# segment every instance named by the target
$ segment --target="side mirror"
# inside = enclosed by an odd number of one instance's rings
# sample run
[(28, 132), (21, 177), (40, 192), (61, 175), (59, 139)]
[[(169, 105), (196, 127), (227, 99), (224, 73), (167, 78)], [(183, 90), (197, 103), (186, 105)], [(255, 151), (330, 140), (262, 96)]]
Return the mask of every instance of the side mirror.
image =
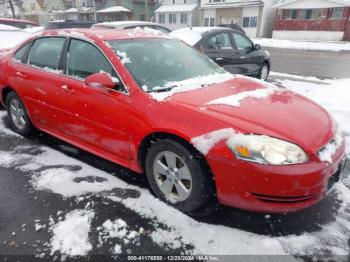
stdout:
[(113, 88), (120, 83), (118, 78), (112, 78), (109, 74), (105, 73), (96, 73), (87, 77), (84, 82), (87, 86), (94, 88), (108, 88), (112, 89)]
[(254, 46), (255, 50), (260, 50), (261, 48), (262, 47), (258, 44), (254, 44), (256, 45)]

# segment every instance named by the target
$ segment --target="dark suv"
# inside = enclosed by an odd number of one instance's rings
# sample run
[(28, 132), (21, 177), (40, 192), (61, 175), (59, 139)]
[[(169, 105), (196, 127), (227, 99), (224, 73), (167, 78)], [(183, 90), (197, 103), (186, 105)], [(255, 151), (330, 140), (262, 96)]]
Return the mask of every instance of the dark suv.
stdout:
[(239, 31), (228, 28), (220, 27), (189, 27), (172, 31), (169, 35), (176, 37), (204, 53), (215, 62), (226, 70), (234, 74), (239, 74), (253, 76), (263, 80), (267, 80), (271, 66), (269, 51), (264, 50), (257, 44), (255, 45), (246, 35)]
[(50, 21), (45, 27), (45, 29), (49, 30), (52, 29), (58, 29), (75, 28), (89, 28), (96, 23), (92, 21), (87, 21), (69, 20), (58, 20), (56, 21)]

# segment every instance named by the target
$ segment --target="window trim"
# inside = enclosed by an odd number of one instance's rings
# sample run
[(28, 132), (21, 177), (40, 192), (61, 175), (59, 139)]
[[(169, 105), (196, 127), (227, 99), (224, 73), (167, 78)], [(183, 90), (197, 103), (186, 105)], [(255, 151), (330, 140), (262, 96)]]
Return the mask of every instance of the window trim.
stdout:
[(113, 89), (109, 89), (109, 91), (111, 91), (119, 93), (130, 96), (130, 93), (128, 88), (124, 81), (121, 77), (119, 73), (111, 61), (106, 55), (101, 48), (96, 45), (96, 44), (89, 40), (80, 38), (78, 37), (70, 37), (70, 35), (67, 39), (68, 44), (64, 54), (63, 67), (63, 72), (62, 76), (68, 77), (68, 78), (82, 82), (84, 82), (84, 79), (72, 76), (67, 74), (68, 66), (69, 47), (72, 39), (82, 41), (88, 43), (92, 45), (99, 50), (101, 54), (105, 57), (109, 64), (110, 64), (117, 75), (119, 80), (120, 80), (123, 85), (123, 88), (125, 92)]

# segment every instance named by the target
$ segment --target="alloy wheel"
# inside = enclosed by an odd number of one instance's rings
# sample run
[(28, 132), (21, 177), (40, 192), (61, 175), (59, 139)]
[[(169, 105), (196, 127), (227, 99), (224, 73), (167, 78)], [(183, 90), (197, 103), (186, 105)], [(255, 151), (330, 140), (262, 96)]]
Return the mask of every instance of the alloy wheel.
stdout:
[(178, 202), (186, 200), (190, 196), (192, 189), (192, 176), (190, 171), (186, 163), (180, 156), (173, 152), (167, 151), (160, 152), (155, 158), (153, 165), (153, 172), (155, 180), (158, 186), (161, 191), (169, 201), (174, 202)]

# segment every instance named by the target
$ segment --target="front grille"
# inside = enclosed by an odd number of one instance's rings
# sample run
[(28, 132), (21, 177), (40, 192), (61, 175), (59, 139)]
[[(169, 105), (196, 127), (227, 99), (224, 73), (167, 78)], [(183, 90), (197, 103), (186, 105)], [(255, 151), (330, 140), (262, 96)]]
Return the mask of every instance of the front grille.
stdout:
[(301, 196), (276, 196), (260, 194), (256, 193), (252, 193), (258, 200), (266, 202), (281, 203), (294, 203), (303, 202), (308, 200), (313, 197), (311, 195)]

